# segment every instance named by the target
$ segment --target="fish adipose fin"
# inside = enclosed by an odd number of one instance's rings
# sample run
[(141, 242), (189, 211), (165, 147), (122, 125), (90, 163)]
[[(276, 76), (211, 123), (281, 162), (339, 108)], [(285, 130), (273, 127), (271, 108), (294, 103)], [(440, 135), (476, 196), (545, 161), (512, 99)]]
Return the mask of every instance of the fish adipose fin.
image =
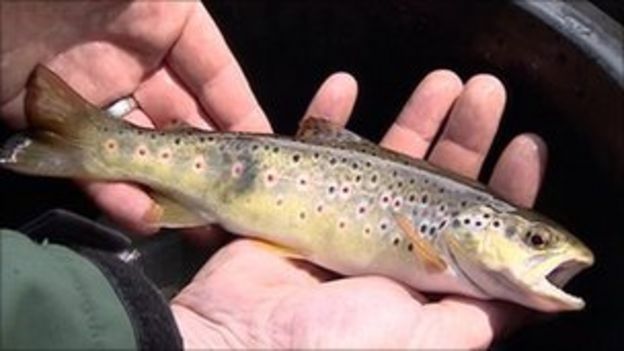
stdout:
[(196, 227), (211, 224), (215, 220), (207, 219), (192, 211), (178, 202), (166, 196), (159, 193), (151, 193), (150, 195), (154, 201), (153, 205), (144, 217), (144, 220), (151, 225), (168, 228), (183, 228)]
[(99, 127), (116, 123), (124, 123), (106, 117), (102, 112), (79, 95), (50, 70), (38, 64), (28, 82), (25, 103), (25, 110), (30, 131), (25, 134), (20, 134), (9, 139), (0, 150), (0, 166), (28, 174), (67, 177), (76, 177), (98, 179), (97, 175), (107, 172), (93, 157), (89, 157), (89, 151), (92, 150), (93, 136)]
[(402, 230), (413, 245), (415, 250), (422, 261), (426, 269), (431, 272), (441, 272), (445, 270), (447, 266), (446, 262), (438, 255), (435, 248), (426, 240), (422, 238), (411, 223), (411, 222), (405, 215), (395, 214), (395, 219), (400, 229)]

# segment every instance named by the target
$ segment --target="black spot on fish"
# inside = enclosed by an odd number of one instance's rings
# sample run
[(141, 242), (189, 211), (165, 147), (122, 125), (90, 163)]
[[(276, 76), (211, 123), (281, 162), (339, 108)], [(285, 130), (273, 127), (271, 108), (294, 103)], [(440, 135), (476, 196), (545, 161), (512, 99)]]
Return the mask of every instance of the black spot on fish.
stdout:
[(410, 242), (407, 246), (407, 250), (411, 252), (412, 250), (413, 252), (413, 244), (411, 243)]
[(279, 147), (275, 146), (273, 149), (273, 153), (278, 153), (279, 151)]
[(394, 246), (396, 246), (400, 243), (400, 239), (398, 238), (394, 238), (393, 243)]
[(440, 229), (444, 227), (447, 223), (447, 220), (443, 220), (443, 221), (439, 223), (438, 228)]
[(433, 226), (432, 225), (429, 229), (429, 235), (435, 235), (436, 232), (436, 228)]
[(505, 231), (506, 236), (509, 237), (514, 236), (516, 233), (516, 228), (511, 226), (509, 227), (507, 227)]
[(355, 178), (355, 182), (360, 182), (362, 177), (360, 176), (362, 175), (357, 175)]
[(331, 165), (335, 165), (337, 162), (336, 158), (331, 158), (329, 161), (329, 162)]
[(497, 220), (496, 219), (493, 223), (493, 225), (495, 228), (499, 228), (500, 226), (500, 222)]
[(352, 166), (352, 168), (355, 170), (359, 168), (357, 167), (359, 167), (357, 163), (353, 163)]
[(422, 233), (426, 233), (427, 231), (427, 226), (426, 224), (422, 224), (420, 227), (420, 232)]
[(181, 141), (180, 138), (176, 138), (174, 141), (175, 144), (178, 145), (179, 145)]
[(376, 183), (378, 179), (377, 175), (372, 175), (371, 180), (372, 183)]
[(460, 226), (461, 224), (459, 220), (458, 219), (454, 219), (452, 223), (452, 227), (455, 228), (461, 227)]
[(468, 225), (472, 222), (471, 221), (469, 218), (465, 218), (463, 222), (464, 222), (465, 225)]
[(421, 199), (421, 201), (424, 205), (425, 204), (428, 202), (428, 198), (427, 194), (424, 194)]

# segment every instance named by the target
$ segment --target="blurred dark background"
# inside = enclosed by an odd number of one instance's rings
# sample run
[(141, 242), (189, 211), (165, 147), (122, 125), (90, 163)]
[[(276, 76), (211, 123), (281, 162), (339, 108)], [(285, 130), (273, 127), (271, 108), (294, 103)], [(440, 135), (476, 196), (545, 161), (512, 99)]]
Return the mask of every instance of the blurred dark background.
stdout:
[[(550, 154), (545, 182), (536, 206), (538, 210), (567, 226), (592, 248), (597, 258), (595, 267), (574, 280), (566, 289), (584, 297), (589, 304), (583, 312), (564, 314), (524, 329), (497, 345), (496, 349), (519, 350), (531, 348), (584, 349), (616, 348), (616, 340), (624, 325), (624, 308), (622, 283), (624, 238), (621, 220), (624, 216), (624, 70), (622, 47), (622, 28), (623, 14), (621, 2), (604, 0), (563, 2), (539, 1), (498, 2), (424, 1), (281, 1), (269, 0), (237, 1), (213, 0), (205, 3), (243, 67), (260, 102), (279, 133), (291, 134), (319, 84), (334, 71), (348, 71), (359, 81), (360, 95), (349, 128), (374, 140), (378, 140), (397, 114), (419, 80), (436, 67), (453, 69), (464, 79), (481, 72), (496, 74), (508, 88), (509, 101), (500, 130), (482, 176), (486, 182), (496, 158), (515, 134), (528, 131), (540, 134), (548, 142)], [(0, 172), (0, 226), (16, 227), (47, 209), (61, 206), (94, 218), (99, 213), (70, 182), (28, 178)]]

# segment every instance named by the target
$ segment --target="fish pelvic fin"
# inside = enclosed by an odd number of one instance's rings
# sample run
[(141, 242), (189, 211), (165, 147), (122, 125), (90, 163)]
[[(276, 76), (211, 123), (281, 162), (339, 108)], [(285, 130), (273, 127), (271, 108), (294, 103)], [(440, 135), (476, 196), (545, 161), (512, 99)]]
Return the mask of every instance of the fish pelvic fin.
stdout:
[(28, 132), (11, 137), (0, 149), (0, 166), (26, 174), (82, 178), (95, 178), (105, 170), (98, 162), (96, 157), (90, 157), (90, 151), (93, 150), (94, 137), (100, 127), (120, 122), (107, 117), (102, 111), (87, 101), (72, 89), (58, 76), (42, 65), (38, 65), (28, 81), (25, 102), (25, 110), (29, 127)]

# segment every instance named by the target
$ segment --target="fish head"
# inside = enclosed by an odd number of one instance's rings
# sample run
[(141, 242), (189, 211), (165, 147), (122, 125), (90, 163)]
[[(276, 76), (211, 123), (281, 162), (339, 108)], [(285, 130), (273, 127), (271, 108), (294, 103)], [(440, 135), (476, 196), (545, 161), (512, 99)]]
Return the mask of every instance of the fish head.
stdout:
[(567, 293), (562, 289), (567, 282), (580, 271), (592, 265), (594, 261), (594, 255), (583, 243), (564, 228), (547, 219), (527, 210), (515, 210), (508, 212), (500, 212), (488, 206), (480, 205), (468, 208), (454, 218), (444, 240), (458, 272), (484, 294), (490, 297), (513, 301), (531, 308), (547, 312), (583, 309), (584, 301), (580, 298)]

